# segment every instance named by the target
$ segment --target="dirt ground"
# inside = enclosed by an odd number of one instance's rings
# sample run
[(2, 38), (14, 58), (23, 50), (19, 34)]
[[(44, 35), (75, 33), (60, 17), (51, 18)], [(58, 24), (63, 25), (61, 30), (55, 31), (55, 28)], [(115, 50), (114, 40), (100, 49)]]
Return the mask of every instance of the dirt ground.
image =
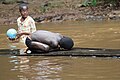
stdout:
[[(29, 4), (28, 3), (29, 7), (29, 12), (30, 16), (32, 16), (36, 22), (56, 22), (69, 21), (73, 20), (71, 21), (89, 20), (119, 20), (120, 18), (120, 12), (119, 8), (118, 10), (113, 9), (109, 6), (102, 6), (90, 7), (92, 6), (85, 7), (81, 7), (82, 3), (83, 0), (58, 0), (60, 1), (56, 0), (27, 0)], [(18, 5), (19, 3), (8, 4), (4, 4), (0, 3), (0, 24), (11, 24), (16, 23), (17, 18), (20, 16), (19, 10), (18, 9)]]

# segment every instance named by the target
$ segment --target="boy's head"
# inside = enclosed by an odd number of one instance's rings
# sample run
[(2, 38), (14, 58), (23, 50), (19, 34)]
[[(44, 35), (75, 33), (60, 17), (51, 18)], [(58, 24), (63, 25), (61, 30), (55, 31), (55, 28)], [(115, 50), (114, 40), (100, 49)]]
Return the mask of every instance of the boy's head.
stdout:
[(19, 5), (19, 10), (21, 14), (22, 17), (26, 18), (28, 15), (28, 5), (25, 3), (23, 3)]
[(69, 50), (73, 47), (74, 43), (72, 39), (68, 37), (64, 37), (60, 40), (59, 44), (61, 48), (68, 49)]

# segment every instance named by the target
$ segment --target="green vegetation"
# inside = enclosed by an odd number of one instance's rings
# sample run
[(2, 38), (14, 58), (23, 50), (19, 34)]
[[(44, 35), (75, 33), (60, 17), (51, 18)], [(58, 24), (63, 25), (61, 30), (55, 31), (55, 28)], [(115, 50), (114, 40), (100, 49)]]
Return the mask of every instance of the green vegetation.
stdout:
[(91, 3), (92, 6), (96, 6), (97, 2), (97, 0), (92, 0)]
[(17, 0), (0, 0), (0, 3), (5, 4), (12, 4), (17, 2)]
[(97, 0), (84, 0), (82, 4), (84, 6), (96, 6), (97, 4)]

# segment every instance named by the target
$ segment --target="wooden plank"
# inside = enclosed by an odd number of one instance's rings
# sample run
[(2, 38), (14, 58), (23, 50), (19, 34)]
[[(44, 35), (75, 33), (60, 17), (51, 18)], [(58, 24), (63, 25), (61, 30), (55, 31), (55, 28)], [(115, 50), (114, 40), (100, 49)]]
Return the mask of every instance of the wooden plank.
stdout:
[(74, 48), (71, 50), (65, 50), (55, 51), (45, 52), (47, 53), (39, 51), (35, 51), (29, 54), (24, 53), (20, 53), (20, 49), (13, 50), (5, 49), (1, 49), (0, 51), (0, 55), (8, 55), (23, 56), (89, 56), (104, 57), (115, 57), (113, 56), (118, 57), (120, 57), (120, 49), (109, 49), (95, 48)]

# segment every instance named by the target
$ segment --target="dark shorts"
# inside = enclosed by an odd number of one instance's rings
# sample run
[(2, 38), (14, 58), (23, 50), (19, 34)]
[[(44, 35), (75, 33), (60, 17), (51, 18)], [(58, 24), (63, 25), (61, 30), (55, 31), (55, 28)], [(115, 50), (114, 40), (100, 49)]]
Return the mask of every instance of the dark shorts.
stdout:
[(28, 48), (29, 48), (33, 47), (31, 45), (32, 40), (27, 37), (25, 43)]

